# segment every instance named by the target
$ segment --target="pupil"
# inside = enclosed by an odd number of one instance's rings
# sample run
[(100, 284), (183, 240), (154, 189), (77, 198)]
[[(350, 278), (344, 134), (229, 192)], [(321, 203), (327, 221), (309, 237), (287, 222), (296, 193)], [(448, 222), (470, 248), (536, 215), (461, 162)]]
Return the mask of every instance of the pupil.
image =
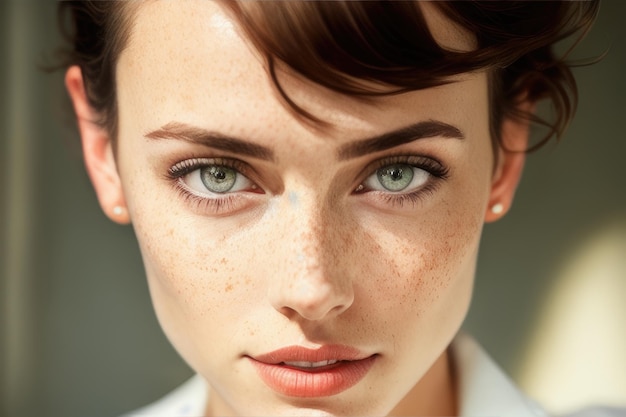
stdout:
[(379, 170), (377, 174), (380, 184), (387, 190), (396, 192), (405, 189), (412, 181), (414, 175), (412, 166), (404, 164), (395, 164)]
[(217, 167), (212, 167), (210, 171), (210, 172), (216, 180), (221, 181), (223, 181), (226, 177), (226, 173), (221, 169)]
[(402, 179), (403, 175), (403, 170), (400, 168), (394, 168), (388, 170), (388, 174), (391, 176), (394, 181), (397, 180)]
[(237, 171), (231, 168), (223, 166), (216, 166), (214, 165), (201, 169), (201, 179), (204, 185), (209, 191), (217, 193), (224, 193), (230, 191), (236, 183), (237, 177)]

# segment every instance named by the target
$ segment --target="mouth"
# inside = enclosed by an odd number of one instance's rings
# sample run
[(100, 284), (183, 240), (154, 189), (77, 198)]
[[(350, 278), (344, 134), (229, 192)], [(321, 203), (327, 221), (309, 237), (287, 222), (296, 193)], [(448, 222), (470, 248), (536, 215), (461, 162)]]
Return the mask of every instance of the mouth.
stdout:
[(335, 360), (322, 360), (324, 361), (313, 362), (301, 361), (285, 362), (281, 362), (277, 365), (281, 365), (293, 368), (294, 369), (298, 369), (308, 371), (318, 371), (322, 369), (325, 369), (343, 361)]
[(318, 349), (309, 349), (297, 346), (286, 347), (263, 355), (247, 357), (255, 367), (258, 374), (265, 384), (277, 393), (292, 397), (322, 397), (336, 395), (355, 385), (364, 378), (373, 365), (377, 355), (366, 355), (354, 348), (341, 345), (325, 345)]

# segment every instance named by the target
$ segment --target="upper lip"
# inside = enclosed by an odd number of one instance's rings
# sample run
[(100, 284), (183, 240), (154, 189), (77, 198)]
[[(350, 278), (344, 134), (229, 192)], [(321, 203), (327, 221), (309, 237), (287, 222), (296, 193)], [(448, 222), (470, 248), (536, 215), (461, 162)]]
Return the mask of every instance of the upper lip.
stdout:
[(308, 362), (313, 363), (325, 361), (351, 361), (364, 359), (370, 356), (353, 347), (344, 345), (324, 345), (320, 347), (313, 349), (300, 346), (289, 346), (259, 355), (251, 356), (254, 360), (268, 364), (278, 364), (288, 362)]

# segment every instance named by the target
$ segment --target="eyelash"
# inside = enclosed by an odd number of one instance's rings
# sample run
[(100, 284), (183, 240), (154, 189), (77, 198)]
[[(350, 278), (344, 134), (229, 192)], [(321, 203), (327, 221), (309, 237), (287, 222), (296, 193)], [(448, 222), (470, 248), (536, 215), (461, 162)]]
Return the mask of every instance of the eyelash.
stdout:
[(194, 171), (210, 165), (218, 165), (233, 169), (239, 173), (247, 177), (250, 169), (244, 162), (235, 159), (225, 158), (191, 158), (179, 162), (169, 168), (165, 178), (173, 182), (176, 190), (186, 203), (192, 204), (195, 209), (204, 212), (210, 212), (218, 214), (223, 213), (228, 213), (237, 207), (236, 200), (241, 198), (241, 195), (236, 195), (231, 193), (227, 193), (217, 198), (211, 198), (199, 195), (190, 190), (183, 182), (183, 178)]
[[(397, 206), (402, 207), (408, 203), (414, 205), (421, 201), (424, 198), (435, 191), (441, 181), (449, 179), (449, 169), (434, 158), (425, 156), (412, 156), (398, 155), (377, 160), (366, 167), (365, 171), (368, 177), (376, 173), (377, 170), (393, 164), (404, 164), (426, 171), (431, 177), (426, 185), (412, 192), (405, 193), (399, 192), (375, 192), (378, 198), (382, 199), (383, 203), (391, 205), (393, 207)], [(357, 190), (355, 194), (365, 194), (369, 190)]]
[[(179, 162), (169, 168), (165, 178), (172, 182), (177, 191), (186, 203), (193, 204), (194, 208), (202, 212), (208, 211), (217, 214), (230, 212), (237, 208), (236, 200), (241, 198), (241, 193), (226, 193), (216, 198), (212, 198), (196, 194), (185, 185), (182, 179), (189, 174), (208, 165), (218, 165), (230, 168), (247, 177), (251, 170), (248, 165), (239, 160), (227, 158), (191, 158)], [(398, 155), (377, 160), (365, 167), (366, 178), (375, 174), (378, 169), (395, 164), (405, 164), (426, 171), (431, 177), (427, 184), (412, 192), (402, 193), (371, 191), (385, 204), (402, 207), (406, 204), (414, 205), (436, 190), (439, 182), (445, 180), (449, 177), (449, 169), (434, 158), (423, 156), (410, 156)], [(354, 194), (367, 194), (368, 190), (356, 190)]]

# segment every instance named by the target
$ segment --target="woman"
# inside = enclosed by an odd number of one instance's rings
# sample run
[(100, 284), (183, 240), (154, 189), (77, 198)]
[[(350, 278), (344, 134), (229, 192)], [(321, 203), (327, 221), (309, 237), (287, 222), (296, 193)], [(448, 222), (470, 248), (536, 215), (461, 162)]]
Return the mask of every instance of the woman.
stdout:
[(117, 223), (133, 225), (141, 249), (155, 311), (168, 338), (198, 376), (170, 396), (132, 415), (533, 415), (540, 412), (520, 394), (469, 338), (457, 335), (470, 301), (482, 224), (500, 219), (510, 207), (522, 171), (532, 113), (538, 100), (550, 99), (558, 112), (551, 133), (561, 134), (575, 107), (575, 84), (567, 66), (550, 51), (555, 41), (588, 29), (597, 11), (597, 2), (555, 3), (305, 3), (189, 2), (65, 2), (60, 7), (71, 10), (76, 30), (65, 82), (76, 112), (87, 168), (104, 213)]

